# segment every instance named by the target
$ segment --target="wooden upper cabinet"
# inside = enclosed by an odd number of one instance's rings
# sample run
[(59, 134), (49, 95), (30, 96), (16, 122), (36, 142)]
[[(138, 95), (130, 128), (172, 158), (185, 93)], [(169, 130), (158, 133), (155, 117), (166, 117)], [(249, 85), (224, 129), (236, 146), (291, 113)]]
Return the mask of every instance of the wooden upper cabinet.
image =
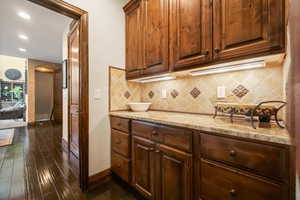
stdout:
[(127, 79), (139, 78), (143, 76), (149, 76), (159, 74), (164, 72), (181, 70), (211, 65), (223, 62), (256, 57), (270, 54), (279, 53), (285, 50), (285, 35), (286, 30), (285, 23), (285, 0), (131, 0), (124, 8), (126, 15), (126, 61)]
[(143, 0), (143, 18), (144, 16), (143, 27), (143, 61), (144, 67), (143, 74), (150, 74), (162, 72), (169, 70), (168, 59), (168, 46), (169, 42), (168, 33), (168, 18), (169, 8), (168, 10), (169, 5), (168, 0)]
[(284, 0), (213, 0), (213, 19), (214, 31), (213, 35), (214, 51), (214, 59), (217, 60), (229, 59), (244, 56), (248, 56), (266, 52), (270, 52), (274, 50), (279, 50), (284, 48), (285, 40), (284, 13)]
[(174, 70), (205, 63), (211, 61), (212, 57), (212, 11), (211, 7), (210, 0), (170, 0), (170, 25), (169, 23), (170, 31), (170, 67)]
[(127, 78), (134, 78), (139, 76), (140, 72), (140, 71), (143, 67), (142, 60), (141, 54), (142, 56), (142, 14), (141, 9), (142, 11), (142, 5), (141, 1), (132, 1), (124, 7), (125, 14), (126, 18), (126, 72)]

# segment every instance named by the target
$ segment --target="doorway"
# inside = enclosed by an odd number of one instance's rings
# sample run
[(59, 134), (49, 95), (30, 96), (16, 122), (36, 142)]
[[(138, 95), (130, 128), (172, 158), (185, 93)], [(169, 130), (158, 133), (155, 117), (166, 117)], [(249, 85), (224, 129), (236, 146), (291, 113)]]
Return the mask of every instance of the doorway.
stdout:
[[(78, 81), (78, 93), (76, 94), (78, 98), (76, 102), (77, 104), (76, 110), (73, 112), (77, 115), (74, 120), (79, 120), (73, 123), (75, 127), (71, 129), (73, 134), (73, 130), (77, 129), (77, 135), (78, 147), (79, 169), (79, 178), (80, 188), (85, 192), (88, 188), (88, 158), (89, 124), (89, 110), (88, 73), (88, 13), (85, 11), (67, 3), (62, 1), (50, 0), (27, 0), (37, 4), (46, 8), (54, 11), (66, 16), (73, 18), (78, 24), (78, 37), (79, 41), (78, 46), (78, 58), (77, 63)], [(72, 69), (75, 63), (71, 63), (71, 67)], [(73, 91), (68, 95), (72, 94), (73, 96)]]

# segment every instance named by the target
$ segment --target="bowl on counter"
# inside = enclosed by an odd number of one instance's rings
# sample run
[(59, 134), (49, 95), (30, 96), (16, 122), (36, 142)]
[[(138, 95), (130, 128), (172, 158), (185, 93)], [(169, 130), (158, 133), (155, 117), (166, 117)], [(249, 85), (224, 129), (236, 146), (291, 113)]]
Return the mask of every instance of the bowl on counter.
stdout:
[(137, 112), (144, 112), (149, 111), (147, 110), (151, 107), (149, 106), (153, 103), (143, 102), (132, 102), (128, 103), (129, 106), (132, 111)]

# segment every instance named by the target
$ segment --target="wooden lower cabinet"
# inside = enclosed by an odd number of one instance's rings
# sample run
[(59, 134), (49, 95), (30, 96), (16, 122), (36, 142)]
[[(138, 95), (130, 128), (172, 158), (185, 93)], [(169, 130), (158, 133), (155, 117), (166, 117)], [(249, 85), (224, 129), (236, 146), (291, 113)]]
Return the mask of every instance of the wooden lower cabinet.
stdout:
[(200, 183), (201, 199), (204, 200), (286, 200), (287, 194), (286, 196), (285, 186), (280, 185), (266, 180), (258, 177), (254, 175), (230, 168), (225, 166), (221, 166), (208, 161), (202, 160), (200, 169), (201, 171)]
[(134, 136), (133, 139), (133, 166), (132, 170), (133, 178), (133, 184), (136, 189), (143, 194), (146, 198), (156, 200), (191, 200), (192, 192), (191, 188), (192, 180), (192, 155), (165, 145), (156, 144), (149, 140)]
[[(127, 124), (125, 119), (115, 119), (112, 128), (116, 129), (122, 127), (123, 131), (131, 130), (128, 132), (123, 132), (116, 130), (112, 130), (112, 171), (130, 184), (148, 200), (295, 200), (295, 187), (294, 183), (295, 177), (295, 171), (293, 167), (295, 163), (293, 147), (285, 145), (242, 138), (231, 136), (227, 136), (211, 133), (202, 133), (193, 130), (164, 125), (136, 120), (130, 120), (128, 126), (120, 126), (120, 124)], [(130, 145), (131, 149), (127, 149)]]
[(132, 174), (133, 178), (132, 182), (134, 187), (144, 196), (149, 199), (154, 199), (154, 164), (154, 155), (155, 145), (152, 141), (135, 136), (134, 136), (132, 140)]
[(158, 184), (157, 199), (162, 200), (191, 200), (192, 194), (191, 186), (192, 184), (192, 155), (170, 147), (164, 145), (160, 145), (157, 150), (159, 155), (158, 156), (159, 159), (157, 165), (157, 170), (155, 178), (157, 179)]

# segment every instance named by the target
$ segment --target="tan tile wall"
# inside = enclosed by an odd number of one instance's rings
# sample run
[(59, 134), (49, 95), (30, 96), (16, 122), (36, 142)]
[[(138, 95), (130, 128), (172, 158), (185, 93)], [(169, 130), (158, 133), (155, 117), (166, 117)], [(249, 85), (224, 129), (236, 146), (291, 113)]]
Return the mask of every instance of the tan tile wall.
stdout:
[[(209, 75), (203, 76), (182, 78), (174, 80), (142, 84), (142, 101), (153, 103), (151, 109), (186, 112), (212, 114), (214, 109), (214, 103), (213, 99), (215, 99), (217, 95), (217, 86), (226, 86), (226, 96), (232, 96), (235, 102), (249, 104), (256, 104), (262, 101), (273, 100), (283, 100), (283, 75), (282, 77), (283, 70), (281, 66), (274, 66), (258, 69)], [(249, 92), (241, 98), (238, 97), (233, 94), (233, 90), (240, 85), (244, 86)], [(196, 87), (201, 93), (196, 99), (191, 95), (191, 91)], [(166, 88), (168, 95), (166, 99), (161, 98), (161, 90)], [(172, 98), (171, 91), (176, 90), (178, 94), (177, 98)], [(152, 99), (148, 95), (150, 91), (153, 91), (154, 95)]]
[[(175, 80), (156, 82), (141, 84), (125, 81), (125, 71), (114, 68), (111, 68), (110, 73), (111, 81), (110, 98), (111, 110), (124, 110), (128, 109), (127, 103), (131, 101), (135, 101), (152, 102), (151, 109), (169, 111), (189, 112), (193, 113), (212, 114), (214, 110), (214, 100), (217, 94), (217, 86), (226, 86), (226, 96), (231, 96), (234, 101), (238, 103), (251, 104), (256, 104), (263, 101), (274, 100), (283, 100), (283, 69), (281, 65), (277, 64), (263, 68), (250, 70), (225, 73), (193, 77), (186, 77), (178, 78)], [(241, 98), (234, 95), (232, 91), (241, 85), (249, 92)], [(200, 95), (195, 98), (191, 95), (191, 91), (196, 88), (200, 91)], [(167, 89), (167, 99), (161, 99), (161, 93), (162, 89)], [(174, 98), (171, 94), (174, 89), (179, 94)], [(127, 99), (124, 94), (128, 90), (131, 96)], [(155, 95), (151, 98), (149, 94), (152, 91)]]
[(140, 84), (126, 81), (124, 69), (120, 69), (115, 67), (111, 67), (109, 68), (110, 86), (109, 90), (110, 94), (109, 96), (110, 100), (109, 102), (110, 104), (110, 111), (127, 110), (129, 109), (127, 103), (132, 102), (137, 102), (141, 101), (141, 88)]

